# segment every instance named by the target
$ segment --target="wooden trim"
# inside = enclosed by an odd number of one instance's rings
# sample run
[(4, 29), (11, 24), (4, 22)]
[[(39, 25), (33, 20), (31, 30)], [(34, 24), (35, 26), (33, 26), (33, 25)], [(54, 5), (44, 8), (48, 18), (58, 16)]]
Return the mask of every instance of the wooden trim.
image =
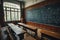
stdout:
[(19, 20), (17, 21), (7, 21), (4, 23), (17, 23), (22, 21)]
[(60, 28), (58, 27), (48, 25), (42, 24), (31, 22), (26, 22), (27, 25), (31, 25), (33, 28), (33, 26), (36, 27), (43, 29), (49, 30), (55, 32), (60, 33), (59, 29), (60, 31)]

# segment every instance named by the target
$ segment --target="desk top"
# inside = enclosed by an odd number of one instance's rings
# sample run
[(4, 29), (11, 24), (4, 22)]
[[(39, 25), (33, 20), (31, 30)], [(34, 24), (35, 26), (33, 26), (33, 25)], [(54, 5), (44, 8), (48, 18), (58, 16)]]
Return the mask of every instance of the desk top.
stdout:
[(34, 30), (38, 28), (36, 27), (33, 26), (33, 28), (31, 25), (27, 25), (23, 23), (18, 23), (18, 24), (26, 27)]
[(42, 29), (41, 28), (40, 32), (53, 37), (60, 39), (60, 34), (56, 32), (46, 30)]
[(22, 28), (20, 28), (12, 23), (8, 23), (9, 27), (17, 34), (20, 34), (24, 32)]

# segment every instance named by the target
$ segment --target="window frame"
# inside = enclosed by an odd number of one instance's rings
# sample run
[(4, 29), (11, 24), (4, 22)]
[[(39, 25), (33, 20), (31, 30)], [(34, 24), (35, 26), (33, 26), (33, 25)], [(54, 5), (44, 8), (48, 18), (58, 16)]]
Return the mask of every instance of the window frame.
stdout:
[[(6, 20), (4, 16), (4, 20), (5, 22), (11, 22), (11, 21), (20, 21), (21, 13), (20, 13), (20, 9), (17, 8), (8, 7), (4, 6), (5, 9), (4, 10), (6, 12)], [(10, 11), (10, 21), (7, 20), (7, 11)], [(11, 15), (11, 12), (14, 12), (14, 20), (12, 20), (12, 15)], [(17, 18), (18, 20), (15, 20), (15, 12), (17, 13)], [(7, 10), (7, 8), (10, 8), (10, 10)], [(11, 9), (14, 9), (14, 10), (11, 10)], [(20, 13), (20, 16), (19, 16), (19, 13)], [(19, 12), (19, 13), (18, 13)]]

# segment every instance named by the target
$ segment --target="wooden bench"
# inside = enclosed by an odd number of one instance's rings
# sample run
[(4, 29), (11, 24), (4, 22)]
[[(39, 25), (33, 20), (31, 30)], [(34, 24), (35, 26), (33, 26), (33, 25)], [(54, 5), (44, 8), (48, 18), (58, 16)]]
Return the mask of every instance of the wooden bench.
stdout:
[[(20, 40), (23, 39), (24, 39), (24, 33), (27, 32), (23, 30), (23, 29), (12, 23), (8, 23), (9, 29), (10, 27), (11, 33), (14, 35), (12, 36), (17, 35), (18, 36)], [(14, 39), (15, 39), (15, 38), (14, 37)]]
[(27, 25), (23, 23), (17, 23), (20, 25), (24, 26), (33, 30), (37, 30), (35, 29), (40, 30), (36, 33), (40, 33), (40, 34), (37, 34), (41, 36), (41, 34), (42, 33), (53, 37), (59, 39), (60, 39), (60, 34), (56, 32), (45, 29), (40, 28), (38, 27), (34, 27), (30, 25)]
[[(18, 25), (23, 27), (27, 32), (27, 33), (35, 38), (39, 38), (37, 36), (37, 27), (31, 26), (32, 25), (27, 25), (23, 23), (18, 23)], [(30, 33), (31, 31), (31, 35)], [(28, 33), (28, 31), (29, 31), (29, 32)], [(34, 34), (35, 34), (35, 35), (34, 36)]]

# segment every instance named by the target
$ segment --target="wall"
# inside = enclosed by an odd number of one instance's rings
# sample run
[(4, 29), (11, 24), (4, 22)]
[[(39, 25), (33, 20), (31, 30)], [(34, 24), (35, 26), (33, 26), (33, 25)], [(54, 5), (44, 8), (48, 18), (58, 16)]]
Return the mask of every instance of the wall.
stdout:
[(26, 21), (37, 22), (35, 23), (45, 24), (57, 26), (57, 27), (60, 26), (60, 20), (59, 22), (60, 18), (59, 19), (60, 15), (60, 4), (58, 3), (54, 3), (56, 4), (50, 4), (43, 7), (37, 8), (27, 9), (26, 12)]
[(28, 7), (35, 4), (39, 3), (43, 1), (46, 1), (44, 0), (25, 0), (25, 7)]
[[(59, 6), (60, 4), (59, 3), (60, 1), (59, 0), (47, 0), (37, 4), (33, 5), (26, 8), (26, 13), (25, 13), (25, 16), (26, 16), (26, 24), (35, 26), (35, 27), (38, 27), (43, 29), (46, 29), (46, 30), (51, 30), (51, 31), (59, 32), (60, 33), (59, 31), (60, 29), (59, 29), (60, 27), (59, 27), (60, 25), (55, 25), (55, 23), (54, 22), (59, 22), (57, 24), (59, 24), (60, 23), (59, 21), (56, 21), (57, 19), (60, 19), (58, 16), (60, 15), (59, 13), (60, 13), (60, 12), (57, 11), (56, 9), (60, 9), (60, 8), (59, 8), (60, 6)], [(50, 20), (52, 23), (51, 24), (50, 23), (48, 25), (46, 25), (47, 23), (44, 23), (44, 22), (50, 22), (46, 20)], [(51, 13), (51, 10), (53, 10), (54, 12), (56, 12), (55, 14), (52, 14), (53, 12)], [(53, 15), (55, 16), (56, 15), (57, 16), (57, 19), (55, 17), (53, 17)], [(57, 3), (58, 3), (58, 6), (57, 6)], [(50, 17), (51, 17), (51, 20), (50, 20)], [(50, 10), (50, 8), (52, 9)], [(54, 20), (53, 18), (55, 18)], [(51, 7), (49, 8), (49, 7)], [(58, 12), (58, 14), (57, 13)], [(44, 18), (42, 19), (42, 18)], [(49, 18), (47, 19), (47, 18)], [(56, 4), (56, 5), (55, 4)], [(55, 5), (55, 6), (54, 5)], [(58, 8), (57, 8), (58, 7)], [(49, 10), (48, 9), (49, 9)], [(35, 10), (35, 11), (34, 11)], [(43, 11), (43, 12), (42, 11)], [(57, 11), (57, 12), (56, 12)], [(41, 12), (42, 12), (42, 13)], [(45, 16), (45, 17), (44, 17)], [(48, 17), (47, 16), (48, 16)], [(47, 17), (47, 18), (46, 17)], [(39, 18), (39, 19), (38, 18)], [(43, 20), (44, 19), (44, 20)], [(52, 21), (51, 20), (52, 20)]]

